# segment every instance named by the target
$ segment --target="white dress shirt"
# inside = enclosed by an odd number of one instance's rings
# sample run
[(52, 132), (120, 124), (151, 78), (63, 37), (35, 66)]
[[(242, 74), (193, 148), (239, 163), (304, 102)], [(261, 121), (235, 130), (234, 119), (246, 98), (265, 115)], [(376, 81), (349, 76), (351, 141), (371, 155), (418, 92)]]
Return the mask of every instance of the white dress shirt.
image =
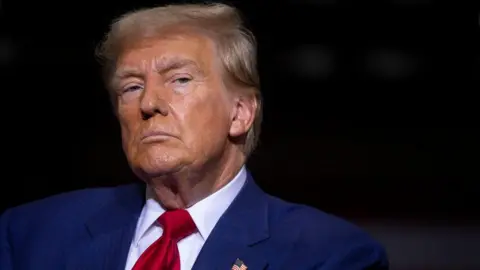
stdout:
[[(181, 270), (190, 270), (193, 266), (196, 259), (207, 238), (220, 218), (235, 198), (243, 186), (247, 178), (245, 166), (242, 168), (233, 180), (219, 190), (185, 210), (189, 212), (197, 228), (197, 232), (179, 241), (178, 246), (180, 258)], [(139, 218), (133, 240), (131, 244), (127, 259), (126, 270), (131, 270), (142, 253), (155, 241), (162, 235), (162, 228), (155, 222), (161, 214), (165, 212), (161, 205), (153, 198), (151, 190), (147, 187), (146, 198), (146, 202)]]

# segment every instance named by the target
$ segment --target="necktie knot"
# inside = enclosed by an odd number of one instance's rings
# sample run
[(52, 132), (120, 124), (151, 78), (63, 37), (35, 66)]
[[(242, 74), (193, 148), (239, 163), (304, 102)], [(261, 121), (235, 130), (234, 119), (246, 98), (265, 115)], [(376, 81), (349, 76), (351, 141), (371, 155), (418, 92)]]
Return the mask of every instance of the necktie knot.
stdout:
[(195, 232), (196, 226), (192, 219), (190, 215), (186, 210), (182, 209), (175, 210), (171, 210), (164, 212), (158, 219), (158, 223), (163, 227), (165, 237), (168, 237), (177, 242), (190, 235)]

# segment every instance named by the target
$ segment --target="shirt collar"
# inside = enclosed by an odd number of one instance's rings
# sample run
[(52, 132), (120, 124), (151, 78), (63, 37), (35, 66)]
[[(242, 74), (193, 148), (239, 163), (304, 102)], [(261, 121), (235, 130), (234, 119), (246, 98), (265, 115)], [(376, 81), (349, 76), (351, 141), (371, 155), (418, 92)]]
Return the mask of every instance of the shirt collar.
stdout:
[(242, 167), (235, 177), (226, 185), (217, 191), (187, 209), (196, 225), (199, 232), (204, 240), (206, 240), (220, 218), (224, 213), (238, 194), (246, 181), (247, 175), (245, 167)]
[[(200, 234), (204, 241), (206, 240), (220, 218), (230, 205), (238, 194), (246, 181), (247, 177), (247, 173), (244, 165), (234, 178), (226, 185), (214, 193), (186, 209), (190, 214)], [(155, 200), (151, 189), (147, 187), (146, 196), (146, 202), (142, 210), (137, 227), (137, 229), (134, 240), (135, 244), (137, 244), (143, 236), (151, 227), (161, 214), (162, 215), (166, 210)]]

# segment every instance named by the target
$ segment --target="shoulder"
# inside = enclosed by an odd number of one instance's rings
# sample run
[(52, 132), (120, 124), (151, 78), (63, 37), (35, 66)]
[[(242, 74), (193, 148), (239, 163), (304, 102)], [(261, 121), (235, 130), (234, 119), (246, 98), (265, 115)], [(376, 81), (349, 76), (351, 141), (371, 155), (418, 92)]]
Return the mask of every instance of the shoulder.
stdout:
[[(340, 264), (356, 257), (365, 264), (377, 264), (381, 267), (371, 269), (387, 269), (388, 262), (384, 247), (365, 231), (355, 224), (337, 216), (330, 214), (310, 206), (287, 202), (274, 197), (270, 197), (270, 221), (272, 232), (276, 237), (281, 238), (285, 241), (294, 246), (297, 253), (305, 256), (309, 254), (306, 258), (315, 258), (316, 262), (312, 262), (312, 264), (321, 263), (326, 265), (330, 263)], [(348, 264), (343, 266), (349, 268)], [(337, 269), (336, 266), (331, 269)]]
[(269, 209), (271, 213), (271, 220), (272, 224), (282, 224), (282, 226), (293, 226), (293, 230), (312, 238), (319, 237), (339, 238), (348, 235), (359, 235), (366, 237), (367, 235), (361, 228), (351, 222), (337, 216), (325, 212), (313, 207), (307, 205), (288, 202), (274, 197), (270, 197), (270, 205)]
[(71, 191), (62, 193), (17, 206), (6, 210), (1, 216), (2, 223), (9, 222), (14, 222), (17, 227), (34, 223), (38, 224), (40, 223), (44, 224), (52, 220), (67, 219), (71, 221), (83, 219), (87, 217), (104, 205), (110, 202), (120, 193), (124, 190), (131, 189), (133, 185), (124, 185), (115, 187), (90, 188)]

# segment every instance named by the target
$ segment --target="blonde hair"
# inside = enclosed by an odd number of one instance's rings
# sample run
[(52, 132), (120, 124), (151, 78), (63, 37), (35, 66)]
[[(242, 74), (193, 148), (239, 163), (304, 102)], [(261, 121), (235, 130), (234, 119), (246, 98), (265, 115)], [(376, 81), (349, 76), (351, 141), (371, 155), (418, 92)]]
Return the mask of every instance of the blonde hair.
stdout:
[(262, 118), (262, 101), (258, 71), (256, 65), (256, 41), (254, 35), (243, 26), (243, 22), (240, 14), (236, 8), (223, 4), (216, 4), (177, 4), (139, 10), (127, 13), (115, 20), (105, 38), (97, 49), (97, 54), (103, 65), (105, 80), (115, 108), (116, 98), (110, 86), (111, 76), (115, 69), (116, 59), (126, 50), (136, 45), (136, 41), (140, 40), (160, 38), (167, 30), (182, 28), (199, 30), (208, 35), (215, 42), (220, 59), (224, 67), (229, 80), (240, 89), (248, 94), (253, 95), (257, 103), (254, 122), (246, 135), (244, 148), (244, 152), (248, 157), (258, 144)]

